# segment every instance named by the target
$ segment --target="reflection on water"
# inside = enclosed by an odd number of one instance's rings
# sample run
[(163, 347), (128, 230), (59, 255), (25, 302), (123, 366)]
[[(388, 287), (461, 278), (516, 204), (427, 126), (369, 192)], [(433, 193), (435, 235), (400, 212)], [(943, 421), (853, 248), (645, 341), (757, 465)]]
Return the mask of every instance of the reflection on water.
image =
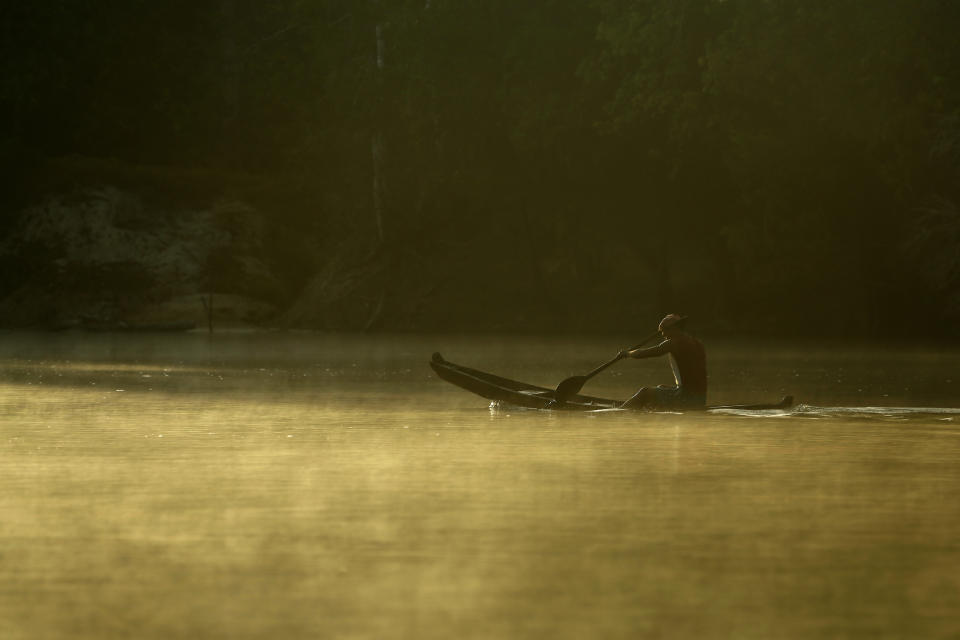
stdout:
[[(0, 354), (0, 638), (434, 638), (955, 637), (960, 634), (960, 470), (956, 353), (896, 350), (816, 353), (771, 348), (751, 354), (729, 347), (711, 349), (711, 402), (765, 402), (792, 392), (803, 404), (789, 411), (689, 414), (610, 412), (574, 414), (488, 408), (488, 402), (433, 379), (425, 361), (438, 348), (459, 362), (548, 386), (595, 366), (622, 345), (523, 339), (288, 335), (160, 336), (5, 336)], [(618, 398), (669, 373), (664, 363), (630, 362), (591, 382), (589, 392)]]

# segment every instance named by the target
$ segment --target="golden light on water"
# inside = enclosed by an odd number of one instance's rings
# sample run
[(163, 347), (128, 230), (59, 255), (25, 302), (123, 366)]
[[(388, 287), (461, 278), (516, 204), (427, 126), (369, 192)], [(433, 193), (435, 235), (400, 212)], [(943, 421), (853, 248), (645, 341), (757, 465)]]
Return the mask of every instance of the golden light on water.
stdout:
[[(146, 360), (119, 366), (59, 361), (54, 352), (32, 370), (46, 379), (55, 369), (87, 377), (98, 385), (7, 382), (0, 386), (0, 535), (3, 551), (0, 582), (13, 586), (0, 596), (4, 638), (325, 637), (675, 637), (948, 636), (959, 627), (960, 581), (952, 569), (960, 558), (952, 533), (960, 523), (957, 413), (842, 414), (808, 409), (782, 416), (608, 413), (579, 415), (488, 408), (486, 401), (440, 383), (410, 355), (421, 353), (419, 339), (323, 346), (329, 361), (258, 362), (241, 356), (244, 338), (212, 349), (219, 360), (244, 363), (209, 370), (196, 362), (173, 366)], [(735, 380), (750, 397), (770, 395), (774, 372), (758, 362), (750, 387), (718, 350), (715, 364), (717, 388)], [(493, 370), (513, 367), (487, 345), (456, 341), (448, 348)], [(802, 381), (825, 367), (821, 359), (801, 365), (792, 390), (801, 398), (817, 392)], [(597, 381), (598, 389), (613, 392), (647, 370), (623, 368), (622, 376)], [(120, 393), (114, 383), (166, 370), (172, 375)], [(930, 380), (947, 373), (950, 358), (923, 365)], [(844, 372), (867, 385), (875, 362)], [(531, 376), (561, 379), (567, 374), (548, 363)]]

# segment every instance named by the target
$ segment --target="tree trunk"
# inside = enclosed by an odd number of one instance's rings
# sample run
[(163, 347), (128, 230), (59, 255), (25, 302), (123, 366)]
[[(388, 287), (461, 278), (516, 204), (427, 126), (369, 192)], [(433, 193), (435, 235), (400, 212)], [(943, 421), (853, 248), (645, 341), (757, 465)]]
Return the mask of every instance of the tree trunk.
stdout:
[(221, 123), (225, 137), (229, 139), (229, 130), (238, 113), (239, 99), (239, 59), (236, 35), (236, 5), (235, 0), (220, 0), (221, 27), (220, 31), (221, 65), (220, 87), (223, 106), (223, 114)]
[[(384, 217), (383, 213), (384, 207), (384, 196), (385, 188), (383, 174), (384, 150), (384, 143), (381, 119), (378, 108), (371, 144), (372, 167), (373, 173), (372, 198), (378, 245), (382, 245), (385, 240)], [(384, 66), (384, 42), (383, 27), (380, 23), (375, 26), (376, 46), (376, 64), (378, 79), (382, 80), (382, 74)], [(382, 101), (384, 96), (377, 97)]]
[(674, 303), (674, 293), (672, 281), (671, 258), (669, 250), (663, 250), (660, 253), (656, 271), (657, 285), (657, 303), (664, 314), (678, 312), (672, 308)]

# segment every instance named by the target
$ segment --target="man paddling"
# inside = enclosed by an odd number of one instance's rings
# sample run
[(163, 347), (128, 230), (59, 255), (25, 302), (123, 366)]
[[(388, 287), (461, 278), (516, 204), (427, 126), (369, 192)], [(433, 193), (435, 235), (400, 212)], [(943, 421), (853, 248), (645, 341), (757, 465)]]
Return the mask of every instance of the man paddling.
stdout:
[(640, 359), (668, 355), (675, 380), (675, 386), (644, 387), (622, 405), (623, 408), (636, 409), (692, 409), (705, 407), (707, 386), (706, 359), (704, 347), (697, 339), (687, 333), (684, 328), (687, 317), (675, 314), (668, 314), (661, 322), (658, 328), (664, 339), (660, 344), (652, 347), (621, 351), (620, 356)]

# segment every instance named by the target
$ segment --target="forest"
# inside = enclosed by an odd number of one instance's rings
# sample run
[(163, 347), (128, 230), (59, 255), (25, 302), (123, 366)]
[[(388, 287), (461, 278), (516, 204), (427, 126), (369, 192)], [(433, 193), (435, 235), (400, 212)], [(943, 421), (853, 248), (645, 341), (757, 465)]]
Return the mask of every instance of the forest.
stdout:
[[(133, 195), (166, 224), (179, 213), (229, 198), (261, 217), (256, 249), (276, 284), (253, 286), (230, 242), (206, 256), (196, 294), (243, 295), (270, 303), (264, 326), (395, 331), (648, 331), (665, 312), (689, 313), (702, 330), (719, 334), (884, 339), (917, 336), (950, 341), (960, 331), (960, 2), (941, 0), (326, 0), (216, 1), (64, 0), (7, 6), (0, 39), (3, 190), (0, 234), (13, 239), (0, 257), (0, 297), (22, 306), (42, 293), (51, 301), (82, 273), (124, 300), (162, 297), (173, 285), (149, 272), (130, 277), (130, 264), (83, 266), (53, 240), (17, 235), (44, 200), (108, 186)], [(15, 322), (5, 310), (6, 324), (36, 325), (29, 313)]]

